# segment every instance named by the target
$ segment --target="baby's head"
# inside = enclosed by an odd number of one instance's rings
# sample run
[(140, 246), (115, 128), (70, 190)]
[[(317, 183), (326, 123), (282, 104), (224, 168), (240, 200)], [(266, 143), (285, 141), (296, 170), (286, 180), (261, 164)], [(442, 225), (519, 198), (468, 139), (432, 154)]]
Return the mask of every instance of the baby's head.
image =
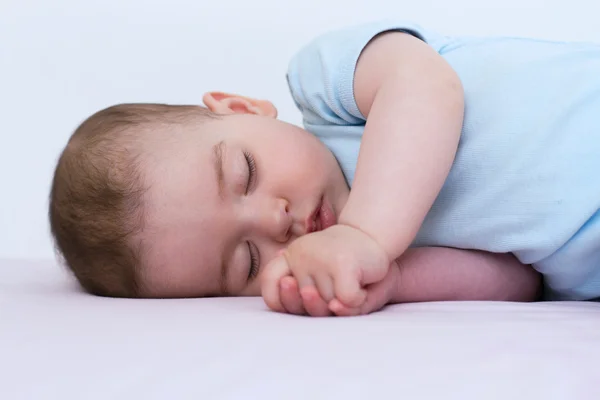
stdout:
[(276, 119), (277, 111), (270, 102), (220, 93), (210, 93), (203, 96), (206, 107), (153, 104), (122, 104), (99, 111), (81, 124), (71, 137), (58, 162), (51, 189), (49, 215), (55, 243), (64, 260), (84, 289), (93, 294), (116, 297), (194, 297), (260, 294), (260, 277), (267, 262), (295, 238), (336, 220), (347, 199), (349, 191), (340, 168), (332, 153), (315, 137), (302, 129)]

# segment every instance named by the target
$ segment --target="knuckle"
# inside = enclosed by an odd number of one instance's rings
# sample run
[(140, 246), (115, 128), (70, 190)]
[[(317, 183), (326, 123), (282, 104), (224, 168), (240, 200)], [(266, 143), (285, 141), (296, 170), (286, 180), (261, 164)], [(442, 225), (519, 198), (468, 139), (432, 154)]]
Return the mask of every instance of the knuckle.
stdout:
[(347, 305), (354, 305), (356, 302), (356, 297), (357, 299), (356, 293), (350, 291), (347, 291), (339, 293), (339, 297), (342, 302), (343, 303)]
[(349, 271), (344, 271), (343, 274), (338, 275), (334, 281), (335, 283), (335, 291), (338, 296), (349, 297), (354, 297), (359, 290), (360, 290), (360, 286), (357, 280), (353, 276), (349, 275)]
[(359, 306), (362, 298), (362, 293), (359, 287), (353, 287), (351, 288), (344, 288), (344, 290), (340, 291), (339, 298), (345, 305), (353, 307)]

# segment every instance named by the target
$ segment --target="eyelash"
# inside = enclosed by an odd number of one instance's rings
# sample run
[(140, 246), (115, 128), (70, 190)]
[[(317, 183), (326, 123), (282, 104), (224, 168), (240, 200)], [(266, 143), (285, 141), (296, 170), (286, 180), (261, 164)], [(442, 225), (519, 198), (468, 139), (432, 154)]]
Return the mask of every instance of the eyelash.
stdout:
[[(249, 152), (245, 151), (243, 153), (247, 164), (249, 173), (246, 188), (245, 194), (247, 195), (255, 184), (256, 180), (256, 163), (254, 157)], [(250, 281), (258, 275), (260, 263), (259, 262), (258, 250), (256, 248), (254, 253), (253, 251), (253, 247), (250, 242), (247, 242), (248, 247), (250, 256), (250, 267), (248, 275), (248, 280)]]
[(249, 281), (256, 277), (258, 273), (259, 269), (259, 260), (258, 255), (254, 255), (256, 254), (252, 251), (252, 246), (249, 241), (248, 243), (247, 241), (251, 261), (248, 275), (248, 279)]
[(254, 157), (248, 152), (246, 151), (245, 150), (244, 154), (248, 167), (249, 172), (245, 195), (246, 194), (247, 195), (250, 191), (251, 188), (256, 180), (256, 165)]

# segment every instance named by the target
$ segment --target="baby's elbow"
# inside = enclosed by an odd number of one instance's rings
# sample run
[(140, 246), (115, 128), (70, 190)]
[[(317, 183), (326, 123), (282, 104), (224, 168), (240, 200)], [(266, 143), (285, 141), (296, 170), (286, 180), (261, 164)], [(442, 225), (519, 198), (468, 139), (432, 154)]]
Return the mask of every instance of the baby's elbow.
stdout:
[(543, 294), (543, 280), (542, 275), (530, 266), (523, 266), (525, 270), (522, 277), (516, 286), (511, 301), (526, 302), (534, 302), (542, 300)]

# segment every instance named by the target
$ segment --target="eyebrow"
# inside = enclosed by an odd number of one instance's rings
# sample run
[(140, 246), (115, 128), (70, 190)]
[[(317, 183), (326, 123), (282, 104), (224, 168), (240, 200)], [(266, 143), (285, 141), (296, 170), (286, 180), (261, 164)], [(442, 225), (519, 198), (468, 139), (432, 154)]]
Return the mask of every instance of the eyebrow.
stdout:
[[(213, 146), (213, 164), (215, 171), (218, 188), (218, 195), (222, 201), (224, 198), (224, 184), (223, 161), (223, 154), (225, 151), (225, 141), (221, 141)], [(229, 269), (224, 257), (222, 257), (220, 269), (219, 284), (222, 295), (229, 295), (228, 280), (228, 275)]]
[(223, 140), (213, 146), (213, 159), (214, 163), (213, 163), (215, 170), (217, 180), (219, 197), (222, 199), (224, 198), (224, 184), (223, 161), (223, 154), (225, 151), (225, 144)]

